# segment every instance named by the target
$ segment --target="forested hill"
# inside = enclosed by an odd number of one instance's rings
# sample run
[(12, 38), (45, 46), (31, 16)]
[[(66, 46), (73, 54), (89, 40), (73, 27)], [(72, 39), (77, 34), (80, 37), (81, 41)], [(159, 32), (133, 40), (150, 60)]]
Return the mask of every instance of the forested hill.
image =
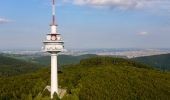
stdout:
[(143, 63), (144, 63), (157, 68), (163, 70), (169, 70), (170, 72), (170, 54), (161, 54), (163, 55), (159, 55), (149, 56), (143, 57), (133, 58), (133, 60)]
[[(83, 59), (98, 56), (94, 54), (86, 54), (84, 55), (75, 56), (69, 55), (59, 55), (58, 57), (59, 61), (58, 59), (58, 63), (61, 67), (61, 65), (73, 64), (76, 64), (80, 62), (81, 59)], [(51, 60), (50, 56), (41, 56), (39, 57), (33, 57), (33, 59), (31, 59), (31, 61), (42, 65), (50, 65), (51, 61), (49, 60)]]
[[(169, 100), (170, 96), (170, 72), (164, 72), (153, 69), (148, 66), (125, 59), (118, 58), (104, 57), (96, 57), (92, 58), (81, 60), (79, 64), (71, 65), (65, 65), (59, 74), (59, 87), (67, 89), (67, 94), (61, 100)], [(7, 100), (12, 100), (10, 99), (19, 100), (32, 100), (30, 99), (39, 100), (50, 100), (49, 98), (50, 96), (48, 92), (43, 89), (50, 84), (50, 69), (46, 68), (31, 74), (17, 76), (13, 77), (5, 78), (0, 78), (0, 99)]]
[[(44, 56), (24, 55), (8, 54), (0, 54), (0, 76), (9, 76), (23, 74), (32, 72), (37, 70), (45, 66), (50, 66), (50, 58), (51, 60), (50, 56)], [(81, 59), (88, 58), (96, 56), (96, 55), (91, 54), (87, 54), (87, 55), (74, 56), (68, 55), (60, 55), (58, 56), (59, 60), (58, 61), (59, 67), (61, 67), (61, 65), (71, 64), (75, 64), (79, 63)]]
[(10, 57), (7, 57), (3, 55), (0, 55), (0, 76), (9, 76), (23, 74), (35, 71), (41, 68), (43, 66), (41, 66), (37, 64), (32, 63), (20, 60), (15, 59)]
[[(32, 55), (28, 55), (12, 54), (0, 54), (7, 57), (9, 57), (14, 58), (19, 60), (23, 60), (29, 62), (40, 64), (44, 66), (45, 64), (45, 66), (49, 66), (51, 62), (50, 59), (51, 61), (50, 55), (48, 56)], [(58, 59), (58, 63), (61, 67), (61, 65), (71, 64), (75, 64), (79, 63), (81, 59), (83, 59), (98, 56), (94, 54), (85, 54), (83, 55), (79, 55), (75, 56), (71, 55), (59, 55), (58, 57), (59, 61)]]

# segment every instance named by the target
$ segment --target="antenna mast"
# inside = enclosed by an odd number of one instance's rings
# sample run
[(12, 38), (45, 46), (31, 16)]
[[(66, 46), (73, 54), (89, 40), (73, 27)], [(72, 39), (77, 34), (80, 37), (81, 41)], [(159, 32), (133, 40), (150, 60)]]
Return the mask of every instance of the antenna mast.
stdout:
[(52, 25), (56, 25), (55, 20), (56, 22), (55, 17), (55, 0), (52, 0)]

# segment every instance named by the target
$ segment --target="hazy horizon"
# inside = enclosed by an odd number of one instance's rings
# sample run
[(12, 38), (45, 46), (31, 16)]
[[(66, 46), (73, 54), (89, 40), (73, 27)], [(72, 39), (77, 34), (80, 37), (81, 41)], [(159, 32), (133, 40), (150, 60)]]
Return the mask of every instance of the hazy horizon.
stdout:
[[(80, 51), (84, 51), (88, 50), (86, 51), (91, 50), (170, 50), (170, 48), (65, 48), (65, 50), (71, 51), (69, 50), (73, 51), (71, 50), (75, 51), (73, 50)], [(0, 48), (0, 51), (44, 51), (40, 48), (18, 48), (4, 49)]]

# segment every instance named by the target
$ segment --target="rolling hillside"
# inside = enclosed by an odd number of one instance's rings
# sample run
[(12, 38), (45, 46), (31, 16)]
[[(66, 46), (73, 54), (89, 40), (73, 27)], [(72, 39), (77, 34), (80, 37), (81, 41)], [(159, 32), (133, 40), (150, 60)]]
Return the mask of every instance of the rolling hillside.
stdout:
[[(32, 56), (24, 55), (16, 55), (12, 54), (14, 55), (4, 54), (0, 54), (0, 76), (9, 76), (23, 74), (29, 73), (37, 70), (41, 68), (41, 67), (45, 67), (50, 66), (50, 58), (51, 60), (50, 56), (36, 56), (30, 55)], [(58, 60), (59, 67), (61, 67), (61, 65), (71, 64), (75, 64), (80, 62), (81, 59), (88, 58), (96, 56), (97, 55), (88, 54), (86, 55), (75, 56), (67, 55), (59, 55), (59, 59), (61, 60)]]
[[(11, 54), (0, 54), (6, 57), (15, 58), (13, 59), (23, 60), (29, 62), (40, 64), (42, 65), (49, 66), (51, 62), (50, 59), (51, 59), (49, 54), (49, 56), (32, 55), (27, 55)], [(76, 64), (80, 62), (81, 59), (83, 59), (98, 56), (94, 54), (86, 54), (84, 55), (75, 56), (69, 55), (59, 55), (58, 57), (59, 61), (58, 59), (58, 63), (61, 67), (61, 65), (73, 64)]]
[[(85, 55), (76, 56), (66, 55), (59, 55), (58, 57), (59, 61), (58, 59), (58, 63), (61, 67), (61, 65), (73, 64), (76, 64), (80, 62), (81, 58), (82, 59), (93, 57), (98, 55), (91, 54), (87, 54)], [(49, 61), (51, 60), (50, 56), (43, 56), (39, 57), (34, 57), (32, 60), (33, 62), (44, 65), (50, 65), (51, 62)]]
[(20, 60), (9, 57), (8, 57), (1, 55), (0, 56), (0, 76), (9, 76), (23, 74), (36, 71), (37, 70), (41, 68), (43, 66), (41, 66), (37, 64), (32, 63)]
[(134, 58), (133, 60), (143, 63), (144, 63), (157, 68), (163, 70), (170, 70), (170, 54), (161, 54), (163, 55), (158, 55), (150, 56), (142, 57)]
[[(79, 64), (71, 65), (66, 65), (62, 67), (62, 71), (59, 74), (59, 83), (60, 87), (67, 89), (67, 94), (61, 100), (169, 100), (170, 96), (170, 72), (163, 72), (153, 69), (148, 66), (125, 59), (118, 58), (104, 57), (95, 57), (81, 60)], [(44, 87), (50, 84), (50, 69), (46, 68), (31, 74), (17, 76), (8, 78), (0, 77), (0, 99), (8, 100), (12, 99), (17, 100), (32, 100), (30, 99), (39, 100), (50, 100), (48, 91), (44, 91)]]

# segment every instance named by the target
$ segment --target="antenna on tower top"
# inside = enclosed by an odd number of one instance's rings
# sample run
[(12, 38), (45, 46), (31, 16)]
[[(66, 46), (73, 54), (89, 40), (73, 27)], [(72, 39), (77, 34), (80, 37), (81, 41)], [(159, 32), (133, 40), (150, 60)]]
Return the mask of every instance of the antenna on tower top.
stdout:
[(52, 25), (56, 25), (55, 20), (55, 0), (52, 0)]

